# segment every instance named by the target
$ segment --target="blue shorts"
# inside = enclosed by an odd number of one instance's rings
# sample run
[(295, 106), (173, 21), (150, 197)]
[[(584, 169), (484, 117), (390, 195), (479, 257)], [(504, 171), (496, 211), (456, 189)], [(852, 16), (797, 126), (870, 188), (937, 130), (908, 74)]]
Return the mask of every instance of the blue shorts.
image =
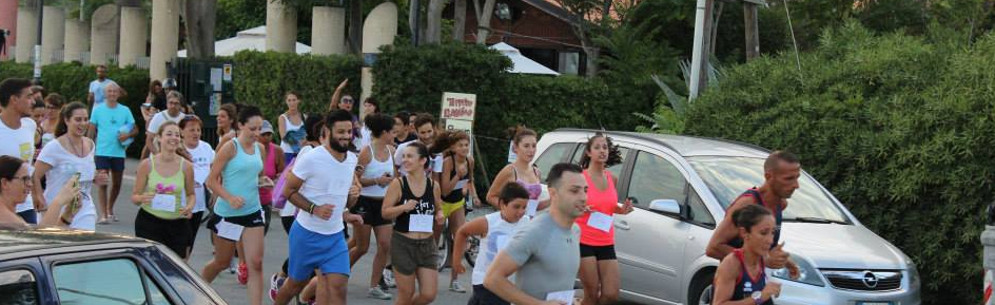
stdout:
[(329, 235), (313, 232), (302, 227), (296, 222), (292, 225), (289, 235), (289, 251), (288, 274), (291, 279), (301, 282), (305, 281), (313, 275), (315, 269), (320, 269), (323, 274), (335, 273), (344, 275), (348, 277), (350, 273), (350, 261), (348, 247), (342, 231)]
[(123, 172), (125, 167), (125, 159), (121, 157), (113, 157), (99, 156), (95, 156), (94, 160), (96, 169), (101, 170), (105, 169), (109, 169), (114, 172)]

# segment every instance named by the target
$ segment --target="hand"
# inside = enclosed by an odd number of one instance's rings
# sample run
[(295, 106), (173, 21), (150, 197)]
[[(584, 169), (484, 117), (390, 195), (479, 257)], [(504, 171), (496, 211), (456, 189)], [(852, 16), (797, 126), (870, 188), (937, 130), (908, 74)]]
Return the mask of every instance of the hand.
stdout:
[[(762, 292), (762, 298), (766, 298), (768, 300), (774, 297), (778, 297), (781, 291), (781, 282), (776, 282), (768, 281), (765, 287)], [(765, 301), (767, 300), (762, 300)]]
[(244, 199), (240, 196), (229, 196), (228, 200), (227, 198), (226, 200), (233, 209), (239, 209), (243, 206), (245, 202)]
[(788, 270), (790, 278), (793, 279), (797, 280), (800, 276), (800, 271), (797, 264), (795, 263), (789, 258), (785, 266)]
[[(51, 203), (55, 205), (56, 209), (58, 209), (65, 206), (69, 206), (75, 200), (77, 203), (79, 200), (79, 187), (76, 178), (69, 178), (59, 191), (56, 196)], [(67, 211), (71, 209), (66, 209)]]
[(345, 88), (348, 85), (349, 79), (347, 78), (341, 82), (337, 87), (337, 89), (341, 89)]
[(456, 169), (457, 175), (457, 177), (461, 177), (467, 174), (468, 170), (468, 168), (464, 165), (462, 166), (457, 166), (457, 171)]
[(437, 224), (442, 224), (445, 220), (445, 216), (443, 212), (441, 211), (437, 211), (435, 216), (435, 220)]
[[(456, 274), (461, 274), (465, 273), (466, 269), (462, 262), (462, 260), (460, 260), (460, 261), (453, 265), (452, 267), (452, 271)], [(461, 256), (456, 256), (455, 252), (453, 257), (459, 257)]]
[(120, 134), (120, 132), (117, 138), (119, 142), (122, 141), (123, 141), (129, 138), (129, 135), (127, 134)]
[(621, 214), (625, 215), (630, 213), (635, 210), (634, 209), (631, 199), (626, 199), (626, 200), (623, 204), (622, 209), (620, 214)]
[(155, 196), (155, 194), (151, 193), (147, 193), (149, 194), (140, 195), (139, 197), (140, 199), (139, 204), (142, 205), (146, 205), (151, 204), (151, 203)]
[(43, 196), (33, 196), (33, 205), (36, 212), (46, 212), (47, 210), (47, 206), (46, 201), (45, 201)]
[(273, 188), (274, 184), (273, 180), (266, 176), (260, 176), (258, 180), (258, 186), (261, 188)]
[(385, 186), (389, 184), (392, 180), (393, 179), (389, 173), (384, 173), (382, 176), (376, 179), (379, 186)]
[(345, 221), (354, 225), (355, 226), (364, 224), (364, 220), (363, 220), (362, 216), (355, 214), (349, 213), (345, 213), (343, 217)]
[(771, 249), (768, 255), (767, 262), (769, 268), (776, 269), (783, 268), (787, 263), (791, 254), (783, 250), (784, 242), (778, 245)]
[(327, 204), (323, 205), (315, 206), (314, 210), (312, 211), (312, 215), (314, 215), (324, 220), (329, 220), (332, 215), (335, 205), (331, 204)]
[(418, 201), (409, 199), (402, 205), (403, 210), (406, 212), (413, 211), (418, 203)]
[(189, 219), (192, 217), (192, 213), (193, 205), (188, 205), (186, 206), (180, 210), (180, 213), (181, 217)]
[(352, 184), (350, 187), (348, 195), (351, 198), (358, 198), (360, 195), (360, 190), (361, 190), (359, 186), (355, 184)]

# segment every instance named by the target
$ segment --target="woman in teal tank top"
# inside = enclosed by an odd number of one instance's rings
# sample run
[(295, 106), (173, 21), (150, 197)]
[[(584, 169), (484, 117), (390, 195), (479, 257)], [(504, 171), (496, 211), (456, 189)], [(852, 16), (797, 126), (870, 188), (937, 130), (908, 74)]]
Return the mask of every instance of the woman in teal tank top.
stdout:
[(156, 154), (141, 162), (131, 198), (134, 203), (140, 206), (135, 222), (135, 236), (161, 242), (182, 258), (187, 258), (191, 228), (187, 224), (195, 201), (192, 165), (175, 152), (180, 145), (180, 131), (177, 123), (167, 122), (162, 125), (158, 131), (157, 142), (162, 149)]
[(203, 268), (201, 275), (209, 283), (213, 281), (217, 274), (228, 267), (235, 251), (236, 242), (241, 241), (244, 249), (244, 255), (249, 275), (247, 283), (250, 304), (257, 305), (262, 304), (263, 292), (263, 279), (262, 272), (264, 225), (268, 220), (264, 218), (259, 198), (259, 183), (266, 151), (256, 141), (261, 129), (263, 119), (259, 108), (252, 106), (244, 106), (239, 112), (237, 120), (238, 134), (234, 140), (225, 143), (219, 148), (206, 183), (207, 187), (219, 197), (214, 207), (214, 213), (206, 226), (212, 231), (216, 257)]

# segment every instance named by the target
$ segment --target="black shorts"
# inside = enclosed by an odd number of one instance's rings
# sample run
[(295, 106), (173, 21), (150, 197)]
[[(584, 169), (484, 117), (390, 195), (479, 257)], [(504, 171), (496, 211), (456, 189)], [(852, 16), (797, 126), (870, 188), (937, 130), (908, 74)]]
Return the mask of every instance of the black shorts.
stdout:
[(382, 198), (360, 196), (356, 204), (350, 208), (350, 213), (356, 214), (362, 216), (364, 225), (372, 226), (374, 227), (392, 224), (392, 221), (383, 218), (381, 209), (383, 200)]
[(123, 172), (125, 167), (125, 159), (122, 157), (113, 157), (99, 156), (95, 156), (94, 159), (95, 166), (97, 170), (108, 169), (114, 172)]
[(190, 245), (190, 249), (192, 249), (196, 239), (197, 234), (203, 218), (204, 210), (199, 212), (192, 213), (192, 217), (188, 220), (191, 232), (191, 237), (189, 241)]
[(216, 226), (221, 220), (247, 228), (258, 227), (265, 227), (264, 211), (260, 210), (246, 215), (230, 217), (222, 217), (216, 214), (212, 214), (210, 219), (207, 224), (207, 228), (216, 234), (217, 230)]
[(135, 236), (158, 242), (164, 245), (174, 252), (182, 258), (186, 258), (191, 236), (190, 230), (189, 219), (181, 218), (172, 220), (159, 218), (147, 212), (143, 209), (140, 209), (135, 220)]
[(610, 260), (616, 260), (616, 255), (614, 245), (602, 246), (591, 246), (580, 244), (580, 250), (581, 258), (590, 257), (595, 257), (597, 261)]
[(510, 305), (509, 302), (502, 299), (498, 296), (484, 287), (483, 285), (473, 285), (473, 294), (467, 305)]

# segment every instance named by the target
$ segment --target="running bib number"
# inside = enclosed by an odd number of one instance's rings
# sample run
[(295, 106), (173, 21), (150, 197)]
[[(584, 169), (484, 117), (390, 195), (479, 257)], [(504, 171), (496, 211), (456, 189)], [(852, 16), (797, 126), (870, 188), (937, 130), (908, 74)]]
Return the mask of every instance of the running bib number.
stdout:
[(592, 211), (587, 223), (587, 225), (599, 230), (606, 232), (609, 232), (613, 223), (613, 217), (606, 214), (600, 212)]
[(536, 215), (538, 206), (539, 204), (539, 200), (535, 199), (530, 199), (527, 204), (526, 211), (526, 215), (530, 217), (534, 217)]
[(409, 220), (409, 232), (419, 232), (432, 233), (434, 225), (434, 219), (433, 215), (411, 214)]
[(501, 235), (496, 237), (496, 245), (497, 249), (496, 249), (495, 253), (502, 251), (508, 246), (509, 240), (509, 236), (507, 235)]
[(568, 305), (572, 305), (574, 300), (574, 296), (575, 294), (574, 290), (566, 290), (563, 291), (548, 293), (546, 297), (546, 301), (557, 301)]
[(244, 227), (242, 226), (231, 223), (221, 220), (216, 226), (218, 236), (232, 241), (239, 241), (243, 231)]
[(176, 212), (176, 196), (169, 194), (156, 194), (153, 198), (151, 204), (151, 208), (154, 210), (168, 212)]
[(462, 189), (465, 187), (469, 180), (467, 179), (462, 179), (464, 180), (459, 180), (454, 188), (455, 189)]

